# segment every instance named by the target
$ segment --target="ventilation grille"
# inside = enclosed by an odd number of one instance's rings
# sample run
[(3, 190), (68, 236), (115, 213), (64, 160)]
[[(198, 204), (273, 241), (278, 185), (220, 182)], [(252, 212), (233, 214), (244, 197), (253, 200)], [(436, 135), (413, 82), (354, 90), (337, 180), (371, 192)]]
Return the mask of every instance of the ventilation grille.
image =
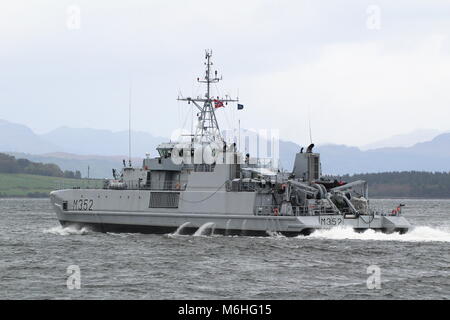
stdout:
[(150, 208), (178, 208), (179, 198), (179, 193), (169, 192), (153, 192), (151, 193), (150, 202)]

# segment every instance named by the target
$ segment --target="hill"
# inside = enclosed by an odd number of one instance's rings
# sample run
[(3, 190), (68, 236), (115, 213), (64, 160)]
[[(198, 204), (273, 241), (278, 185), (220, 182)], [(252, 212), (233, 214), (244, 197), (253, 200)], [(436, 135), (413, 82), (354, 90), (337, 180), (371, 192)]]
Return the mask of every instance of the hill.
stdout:
[(0, 119), (0, 151), (19, 152), (40, 153), (53, 152), (61, 149), (44, 138), (37, 135), (30, 129), (23, 125), (11, 123)]
[(25, 174), (12, 174), (0, 173), (0, 198), (11, 197), (48, 197), (50, 192), (57, 189), (79, 187), (102, 187), (102, 180), (72, 179)]
[(428, 129), (419, 129), (408, 133), (404, 134), (395, 135), (386, 139), (380, 140), (360, 147), (361, 150), (365, 150), (385, 148), (394, 147), (410, 147), (418, 143), (430, 141), (437, 136), (443, 132), (438, 130)]
[(430, 171), (428, 172), (450, 171), (450, 133), (444, 133), (427, 142), (419, 143), (407, 148), (386, 148), (364, 151), (362, 151), (358, 148), (339, 145), (330, 145), (320, 146), (315, 150), (321, 153), (322, 166), (324, 173), (331, 174), (350, 174), (364, 172), (370, 172), (374, 173), (381, 172), (406, 171)]
[[(63, 170), (69, 170), (73, 171), (76, 170), (80, 171), (83, 177), (88, 177), (88, 166), (89, 168), (89, 177), (97, 179), (112, 178), (112, 168), (120, 169), (123, 165), (122, 160), (127, 157), (113, 156), (80, 155), (65, 153), (50, 153), (38, 155), (23, 153), (8, 153), (18, 158), (24, 158), (32, 161), (48, 163), (53, 163), (59, 166)], [(139, 165), (143, 162), (141, 158), (133, 158), (132, 160), (134, 165)]]
[(80, 179), (82, 174), (78, 171), (71, 171), (67, 170), (63, 171), (55, 164), (51, 163), (47, 163), (35, 162), (23, 158), (17, 159), (13, 156), (4, 153), (0, 153), (0, 173), (23, 173), (35, 175), (51, 176), (55, 177), (76, 178)]
[(450, 172), (422, 172), (412, 171), (410, 172), (390, 172), (362, 174), (337, 176), (332, 178), (349, 182), (359, 180), (364, 180), (368, 182), (369, 188), (369, 193), (370, 197), (387, 198), (433, 198), (450, 199)]
[[(4, 151), (34, 161), (57, 163), (63, 170), (80, 170), (83, 176), (87, 176), (87, 168), (90, 167), (90, 176), (101, 178), (111, 177), (111, 168), (121, 168), (121, 162), (128, 152), (128, 131), (114, 132), (107, 130), (103, 130), (62, 127), (43, 135), (37, 135), (28, 128), (24, 126), (0, 120), (0, 152)], [(324, 173), (338, 175), (366, 172), (417, 171), (450, 171), (450, 133), (443, 133), (429, 141), (417, 143), (408, 147), (388, 147), (366, 150), (344, 145), (320, 145), (314, 150), (321, 153), (322, 167)], [(146, 132), (132, 132), (133, 155), (143, 158), (146, 152), (150, 152), (153, 157), (156, 153), (155, 148), (159, 143), (168, 140), (162, 137), (156, 137)], [(293, 142), (280, 140), (279, 145), (279, 155), (282, 168), (288, 171), (292, 169), (295, 153), (299, 151), (301, 146)], [(135, 159), (134, 164), (140, 163), (140, 159)], [(256, 150), (250, 150), (252, 155), (256, 154)]]
[[(62, 152), (83, 155), (96, 155), (107, 156), (128, 155), (129, 151), (129, 135), (128, 131), (123, 131), (115, 132), (108, 130), (102, 130), (86, 128), (75, 128), (61, 127), (46, 134), (39, 136), (44, 140), (56, 146), (60, 146), (58, 150), (52, 150), (55, 151), (64, 150)], [(132, 131), (131, 135), (132, 143), (132, 156), (144, 157), (147, 152), (155, 154), (156, 145), (168, 139), (160, 137), (156, 137), (148, 133), (137, 131)]]

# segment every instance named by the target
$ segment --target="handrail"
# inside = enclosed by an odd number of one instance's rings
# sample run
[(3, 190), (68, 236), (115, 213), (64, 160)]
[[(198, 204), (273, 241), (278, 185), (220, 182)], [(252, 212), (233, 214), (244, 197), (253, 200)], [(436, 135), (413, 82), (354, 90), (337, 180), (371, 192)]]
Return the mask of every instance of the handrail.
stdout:
[(110, 183), (110, 182), (105, 183), (104, 188), (105, 189), (130, 190), (157, 190), (178, 191), (182, 191), (186, 190), (187, 181), (181, 181), (179, 180), (175, 181), (151, 182), (148, 184), (141, 182), (143, 181), (138, 181), (132, 180), (128, 181), (118, 181)]
[(149, 184), (143, 184), (141, 183), (140, 185), (132, 182), (131, 185), (127, 182), (126, 181), (127, 187), (127, 189), (131, 189), (134, 190), (138, 189), (151, 190), (167, 190), (176, 191), (178, 190), (183, 191), (185, 190), (187, 185), (187, 181), (165, 181), (158, 183), (152, 182)]
[[(314, 216), (330, 214), (334, 213), (335, 214), (341, 214), (341, 213), (330, 209), (330, 207), (324, 206), (317, 206), (313, 207), (303, 206), (292, 206), (292, 216)], [(255, 215), (273, 216), (280, 215), (286, 215), (281, 212), (281, 207), (277, 205), (264, 205), (258, 206), (258, 204), (255, 208)], [(279, 213), (276, 213), (276, 209), (277, 211)]]

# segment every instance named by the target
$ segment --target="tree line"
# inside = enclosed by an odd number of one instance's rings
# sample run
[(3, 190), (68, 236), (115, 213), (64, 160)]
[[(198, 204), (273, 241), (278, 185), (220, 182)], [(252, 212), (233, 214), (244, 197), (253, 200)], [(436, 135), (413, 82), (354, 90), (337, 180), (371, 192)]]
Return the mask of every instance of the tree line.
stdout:
[(61, 170), (59, 166), (55, 164), (47, 163), (43, 163), (33, 162), (29, 160), (25, 159), (17, 159), (13, 156), (4, 153), (0, 153), (0, 173), (14, 173), (18, 174), (18, 173), (38, 175), (56, 177), (60, 177), (77, 179), (81, 179), (81, 172), (77, 170), (76, 171), (64, 170), (66, 171)]
[(369, 188), (369, 195), (372, 197), (406, 197), (429, 198), (450, 198), (450, 172), (435, 172), (413, 171), (405, 171), (401, 172), (393, 172), (371, 173), (338, 176), (329, 177), (348, 182), (359, 180), (364, 180), (368, 182)]

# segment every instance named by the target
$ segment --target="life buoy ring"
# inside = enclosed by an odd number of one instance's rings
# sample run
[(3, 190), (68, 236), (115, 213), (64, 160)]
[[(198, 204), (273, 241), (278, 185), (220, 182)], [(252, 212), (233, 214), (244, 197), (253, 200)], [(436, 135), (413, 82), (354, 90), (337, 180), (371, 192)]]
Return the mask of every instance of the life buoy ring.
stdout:
[(273, 211), (275, 216), (278, 216), (279, 212), (279, 209), (278, 208), (274, 208)]
[(175, 186), (175, 189), (178, 190), (180, 189), (180, 185), (178, 182)]

